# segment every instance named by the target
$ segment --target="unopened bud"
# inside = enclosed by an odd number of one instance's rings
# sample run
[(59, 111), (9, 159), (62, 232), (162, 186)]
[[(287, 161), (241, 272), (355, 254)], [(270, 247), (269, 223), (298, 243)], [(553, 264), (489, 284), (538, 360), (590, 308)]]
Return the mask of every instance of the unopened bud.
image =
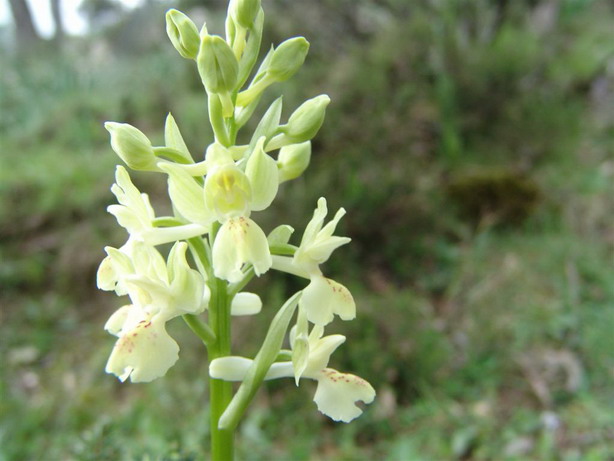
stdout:
[(309, 50), (309, 43), (304, 37), (296, 37), (291, 39), (286, 40), (275, 49), (272, 55), (271, 60), (267, 68), (267, 75), (276, 81), (281, 82), (287, 80), (295, 74), (302, 65)]
[(111, 147), (122, 160), (131, 168), (135, 170), (150, 171), (160, 171), (156, 164), (158, 161), (154, 154), (154, 150), (150, 141), (145, 134), (136, 128), (128, 124), (112, 122), (106, 122), (104, 125), (111, 136)]
[(286, 135), (296, 142), (303, 142), (311, 139), (315, 136), (322, 125), (324, 120), (326, 108), (330, 102), (330, 98), (326, 95), (320, 95), (305, 102), (298, 108), (294, 112), (290, 117), (284, 131)]
[(279, 170), (279, 179), (280, 183), (286, 181), (294, 179), (300, 176), (305, 171), (309, 164), (311, 155), (311, 141), (307, 141), (302, 143), (285, 146), (281, 148), (278, 157), (277, 163)]
[(200, 46), (200, 38), (198, 29), (192, 21), (183, 13), (175, 9), (171, 9), (166, 14), (166, 31), (173, 45), (184, 58), (191, 59), (196, 59)]
[(202, 80), (208, 93), (213, 94), (228, 93), (232, 92), (235, 88), (238, 70), (238, 62), (231, 48), (221, 37), (213, 35), (207, 35), (202, 38), (199, 52), (197, 58), (198, 69)]
[(261, 0), (233, 0), (231, 6), (232, 15), (238, 24), (246, 29), (251, 28), (260, 9), (261, 5)]

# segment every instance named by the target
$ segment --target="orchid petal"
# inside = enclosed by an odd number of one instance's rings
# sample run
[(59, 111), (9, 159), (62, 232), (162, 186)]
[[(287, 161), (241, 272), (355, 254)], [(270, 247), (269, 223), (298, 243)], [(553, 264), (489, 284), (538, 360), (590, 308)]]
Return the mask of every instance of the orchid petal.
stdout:
[(303, 295), (300, 301), (300, 306), (304, 309), (307, 314), (309, 321), (317, 325), (325, 325), (329, 323), (333, 320), (335, 314), (339, 315), (343, 320), (350, 320), (355, 318), (356, 312), (354, 299), (348, 289), (344, 286), (332, 280), (319, 275), (311, 278), (311, 282), (304, 290)]
[(265, 272), (273, 265), (266, 236), (259, 226), (251, 219), (244, 217), (227, 219), (220, 229), (215, 240), (212, 251), (212, 257), (215, 275), (232, 283), (240, 281), (243, 277), (241, 269), (244, 263), (251, 263), (257, 276)]
[(106, 366), (106, 372), (116, 375), (123, 382), (129, 377), (132, 382), (148, 382), (165, 375), (168, 370), (178, 359), (179, 345), (166, 333), (165, 322), (159, 321), (143, 319), (132, 329), (122, 333), (115, 345)]
[(345, 374), (329, 368), (322, 370), (318, 379), (318, 384), (314, 399), (319, 411), (336, 421), (341, 421), (348, 423), (362, 414), (362, 410), (354, 403), (358, 401), (362, 401), (367, 404), (373, 402), (375, 395), (375, 391), (371, 385), (366, 381), (359, 377), (351, 374)]

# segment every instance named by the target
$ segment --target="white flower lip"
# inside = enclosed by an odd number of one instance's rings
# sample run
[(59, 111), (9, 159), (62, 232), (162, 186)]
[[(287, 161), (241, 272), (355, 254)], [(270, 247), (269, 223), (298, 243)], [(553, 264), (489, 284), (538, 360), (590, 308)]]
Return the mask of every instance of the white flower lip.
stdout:
[(317, 325), (325, 325), (329, 323), (333, 320), (335, 314), (344, 320), (350, 320), (356, 317), (356, 309), (354, 300), (348, 289), (344, 286), (330, 279), (326, 278), (321, 275), (314, 275), (311, 279), (310, 284), (305, 288), (299, 304), (306, 311), (308, 320)]
[(375, 397), (375, 391), (371, 385), (366, 381), (359, 377), (354, 375), (341, 373), (333, 369), (327, 368), (321, 371), (314, 399), (319, 411), (320, 411), (334, 420), (348, 423), (362, 414), (362, 410), (354, 403), (358, 401), (362, 401), (367, 404), (371, 403)]
[[(106, 372), (115, 374), (122, 382), (129, 378), (133, 382), (148, 382), (164, 375), (168, 370), (178, 359), (179, 346), (166, 332), (164, 319), (156, 316), (150, 317), (142, 310), (135, 306), (125, 306), (118, 311), (115, 319), (111, 318), (107, 324), (108, 328), (115, 330), (119, 336), (106, 365)], [(125, 325), (121, 330), (117, 330), (120, 317), (124, 317)], [(142, 318), (134, 325), (130, 325), (133, 321), (135, 316)]]
[(232, 283), (240, 281), (243, 277), (243, 273), (241, 269), (245, 263), (251, 263), (257, 276), (267, 272), (272, 265), (272, 261), (266, 236), (259, 226), (251, 219), (244, 217), (227, 219), (218, 232), (212, 250), (213, 265), (216, 277), (226, 280)]

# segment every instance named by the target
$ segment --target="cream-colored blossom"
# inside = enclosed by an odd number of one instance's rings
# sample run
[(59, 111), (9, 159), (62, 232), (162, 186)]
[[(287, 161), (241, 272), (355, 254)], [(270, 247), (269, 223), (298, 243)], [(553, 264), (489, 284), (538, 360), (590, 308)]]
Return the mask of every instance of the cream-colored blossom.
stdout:
[(165, 323), (173, 318), (185, 314), (197, 314), (205, 309), (207, 300), (204, 279), (200, 273), (190, 268), (186, 259), (187, 244), (179, 242), (173, 246), (166, 262), (154, 247), (137, 242), (123, 251), (108, 248), (111, 267), (121, 265), (120, 270), (114, 270), (113, 275), (106, 278), (102, 275), (106, 287), (111, 289), (113, 282), (124, 289), (130, 297), (132, 304), (122, 307), (111, 316), (105, 327), (110, 333), (119, 336), (106, 367), (107, 372), (117, 375), (122, 381), (128, 378), (135, 382), (152, 380), (163, 375), (177, 360), (179, 347), (166, 331)]
[(325, 219), (328, 212), (325, 198), (320, 198), (313, 216), (305, 230), (299, 247), (292, 258), (277, 255), (272, 258), (272, 268), (310, 279), (310, 283), (304, 290), (298, 307), (305, 312), (309, 321), (317, 325), (323, 326), (331, 322), (336, 314), (345, 321), (355, 318), (356, 310), (354, 299), (347, 288), (334, 280), (324, 277), (319, 266), (328, 260), (334, 250), (350, 241), (350, 238), (333, 235), (340, 219), (344, 216), (345, 212), (343, 208), (339, 209), (332, 220), (324, 224)]
[(130, 239), (147, 243), (151, 245), (157, 245), (185, 239), (204, 234), (208, 231), (207, 227), (197, 224), (188, 224), (180, 226), (155, 228), (153, 224), (155, 213), (151, 205), (147, 194), (142, 193), (134, 186), (126, 169), (121, 166), (117, 166), (116, 173), (116, 182), (111, 189), (120, 204), (108, 206), (107, 210), (116, 217), (119, 224), (127, 230), (130, 235)]
[(351, 320), (355, 318), (356, 314), (356, 308), (354, 299), (349, 290), (341, 284), (333, 280), (320, 275), (315, 274), (311, 276), (309, 285), (303, 291), (303, 295), (299, 303), (299, 307), (304, 310), (309, 321), (317, 325), (325, 325), (333, 321), (334, 315), (338, 315), (342, 320)]
[(132, 305), (127, 305), (119, 309), (109, 320), (105, 326), (106, 330), (119, 337), (108, 360), (105, 370), (108, 373), (115, 374), (122, 382), (129, 378), (133, 382), (148, 382), (164, 375), (178, 358), (179, 347), (166, 331), (165, 325), (168, 318), (160, 312), (151, 311), (150, 306), (143, 307)]
[(243, 277), (242, 266), (247, 263), (251, 264), (257, 276), (265, 272), (273, 265), (266, 236), (260, 227), (251, 219), (245, 217), (229, 218), (219, 230), (212, 249), (212, 257), (215, 276), (233, 283), (240, 281)]
[[(375, 396), (375, 391), (369, 383), (358, 376), (342, 373), (327, 367), (331, 354), (345, 341), (345, 337), (341, 335), (333, 335), (322, 337), (323, 327), (315, 326), (309, 336), (309, 357), (302, 376), (318, 382), (314, 399), (319, 411), (336, 421), (350, 422), (363, 412), (355, 403), (361, 401), (368, 404), (372, 402)], [(211, 363), (209, 369), (211, 377), (228, 381), (242, 381), (254, 360), (237, 356), (231, 356), (214, 359)], [(275, 362), (268, 371), (265, 379), (290, 378), (295, 376), (293, 362)]]
[(317, 272), (319, 265), (327, 261), (334, 250), (348, 243), (352, 240), (347, 237), (341, 237), (333, 235), (339, 221), (346, 213), (344, 209), (340, 208), (331, 221), (324, 225), (324, 221), (328, 212), (327, 207), (326, 199), (322, 197), (318, 200), (317, 207), (311, 220), (306, 227), (299, 247), (294, 256), (294, 264), (309, 273)]

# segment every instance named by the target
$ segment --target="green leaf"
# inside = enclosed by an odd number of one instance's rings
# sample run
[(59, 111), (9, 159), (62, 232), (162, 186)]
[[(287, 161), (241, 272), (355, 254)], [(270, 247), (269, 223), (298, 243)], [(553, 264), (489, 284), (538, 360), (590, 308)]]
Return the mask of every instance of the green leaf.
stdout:
[(303, 291), (299, 291), (286, 301), (273, 319), (263, 343), (239, 389), (219, 420), (219, 429), (226, 430), (233, 430), (238, 424), (247, 407), (253, 398), (263, 381), (269, 369), (276, 359), (280, 351), (289, 324)]
[(180, 152), (184, 155), (185, 159), (189, 161), (189, 163), (194, 163), (193, 159), (182, 136), (174, 118), (170, 112), (166, 118), (165, 127), (165, 143), (167, 147), (173, 148)]
[(279, 96), (271, 105), (263, 116), (255, 130), (250, 142), (250, 151), (252, 151), (259, 139), (263, 136), (265, 137), (265, 145), (272, 137), (278, 129), (281, 116), (283, 101), (283, 96)]

